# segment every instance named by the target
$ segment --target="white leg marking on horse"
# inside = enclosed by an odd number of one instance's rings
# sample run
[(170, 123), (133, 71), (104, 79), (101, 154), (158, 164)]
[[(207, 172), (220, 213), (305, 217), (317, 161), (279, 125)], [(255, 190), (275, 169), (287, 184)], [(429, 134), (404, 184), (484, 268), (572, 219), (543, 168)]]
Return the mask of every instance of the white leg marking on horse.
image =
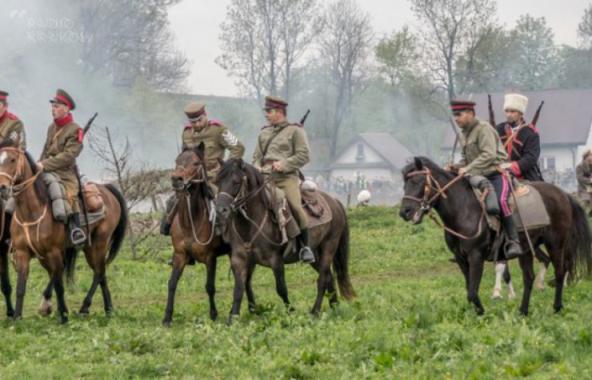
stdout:
[(539, 271), (537, 274), (535, 281), (535, 289), (542, 290), (544, 290), (545, 286), (544, 281), (547, 268), (541, 262)]
[(514, 299), (516, 298), (516, 294), (512, 284), (511, 281), (510, 281), (508, 285), (508, 299)]
[(492, 296), (493, 299), (497, 299), (502, 298), (501, 292), (502, 288), (502, 279), (505, 268), (505, 264), (503, 263), (497, 263), (495, 266), (495, 271), (496, 275), (495, 279), (495, 283)]

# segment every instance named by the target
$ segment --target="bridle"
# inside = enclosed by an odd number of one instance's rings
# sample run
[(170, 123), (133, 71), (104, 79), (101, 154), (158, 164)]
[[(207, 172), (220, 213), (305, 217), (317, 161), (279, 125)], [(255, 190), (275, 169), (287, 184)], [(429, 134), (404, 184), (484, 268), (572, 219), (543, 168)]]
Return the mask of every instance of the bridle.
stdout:
[[(214, 227), (216, 219), (216, 214), (214, 210), (208, 219), (210, 223), (210, 234), (207, 240), (203, 242), (198, 238), (199, 232), (201, 232), (203, 225), (200, 228), (196, 233), (195, 223), (193, 218), (192, 209), (193, 209), (191, 199), (190, 188), (196, 184), (207, 183), (207, 175), (203, 163), (200, 163), (198, 168), (195, 173), (187, 179), (183, 179), (183, 185), (179, 187), (172, 186), (175, 191), (184, 195), (186, 200), (187, 210), (191, 227), (192, 237), (197, 244), (203, 246), (209, 245), (213, 240), (215, 233), (215, 229)], [(184, 168), (184, 167), (178, 164), (177, 169)], [(209, 214), (210, 212), (210, 208), (206, 206)]]
[(425, 177), (425, 183), (424, 187), (423, 198), (420, 198), (408, 195), (404, 195), (402, 199), (406, 199), (420, 203), (420, 216), (427, 214), (435, 223), (446, 231), (455, 236), (464, 240), (468, 240), (473, 239), (481, 235), (483, 221), (486, 212), (484, 204), (484, 200), (487, 195), (485, 191), (479, 201), (482, 211), (478, 225), (477, 232), (472, 236), (467, 236), (451, 229), (437, 219), (433, 214), (433, 207), (435, 202), (440, 198), (447, 199), (446, 191), (453, 185), (462, 179), (465, 175), (458, 175), (448, 183), (442, 186), (433, 175), (430, 169), (426, 167), (425, 169), (410, 172), (405, 175), (406, 179), (420, 175)]
[(13, 196), (18, 196), (30, 186), (34, 183), (41, 173), (41, 171), (39, 171), (28, 179), (21, 182), (17, 183), (24, 173), (25, 161), (25, 152), (19, 148), (13, 147), (4, 147), (0, 148), (0, 152), (5, 151), (17, 152), (18, 156), (16, 164), (17, 168), (14, 175), (11, 176), (8, 172), (0, 171), (0, 176), (3, 177), (8, 178), (10, 182), (10, 187)]
[(247, 202), (257, 195), (266, 187), (268, 183), (272, 181), (271, 176), (267, 176), (259, 187), (248, 193), (248, 180), (246, 175), (242, 175), (241, 182), (237, 196), (233, 196), (226, 192), (221, 191), (218, 195), (220, 197), (225, 197), (231, 200), (230, 207), (232, 213), (239, 212), (251, 225), (257, 229), (255, 233), (249, 242), (245, 242), (236, 228), (235, 219), (233, 218), (231, 223), (234, 234), (236, 235), (247, 250), (250, 250), (254, 241), (261, 235), (268, 243), (278, 247), (282, 246), (282, 243), (274, 241), (263, 232), (263, 228), (267, 222), (269, 215), (269, 210), (266, 210), (261, 222), (257, 222), (248, 216), (245, 206)]

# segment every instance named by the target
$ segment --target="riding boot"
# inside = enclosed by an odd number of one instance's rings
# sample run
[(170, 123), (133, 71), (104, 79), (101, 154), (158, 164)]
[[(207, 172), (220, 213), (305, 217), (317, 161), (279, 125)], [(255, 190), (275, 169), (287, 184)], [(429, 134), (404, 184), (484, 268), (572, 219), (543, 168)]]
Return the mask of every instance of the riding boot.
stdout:
[(512, 215), (501, 218), (502, 225), (505, 232), (508, 240), (506, 246), (505, 254), (507, 259), (515, 258), (524, 254), (520, 242), (518, 232), (513, 220)]
[(479, 182), (479, 186), (478, 188), (482, 191), (487, 191), (487, 195), (485, 199), (485, 204), (486, 210), (489, 215), (500, 215), (500, 208), (499, 203), (497, 199), (495, 189), (489, 180), (483, 179)]
[(167, 199), (166, 204), (166, 209), (164, 214), (161, 220), (160, 230), (160, 234), (166, 236), (170, 236), (170, 232), (172, 224), (172, 221), (176, 213), (176, 209), (177, 201), (176, 196), (173, 195)]
[(86, 240), (86, 236), (85, 232), (81, 228), (80, 217), (80, 213), (72, 213), (69, 219), (68, 227), (70, 232), (70, 239), (73, 245), (76, 246), (82, 245)]
[(300, 246), (301, 248), (299, 254), (300, 260), (305, 263), (309, 263), (311, 264), (315, 262), (315, 257), (313, 252), (309, 246), (309, 236), (308, 229), (301, 229), (301, 233), (299, 236)]

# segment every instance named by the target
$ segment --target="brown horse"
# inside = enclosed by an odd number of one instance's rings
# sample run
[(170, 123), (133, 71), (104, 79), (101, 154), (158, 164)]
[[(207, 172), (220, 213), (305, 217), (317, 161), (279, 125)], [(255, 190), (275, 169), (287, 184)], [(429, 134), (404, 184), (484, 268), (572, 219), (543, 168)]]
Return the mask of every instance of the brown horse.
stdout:
[(171, 325), (176, 287), (185, 267), (190, 260), (195, 260), (206, 265), (207, 271), (206, 290), (209, 298), (210, 312), (210, 319), (215, 320), (218, 314), (215, 302), (215, 281), (217, 258), (230, 252), (230, 247), (222, 241), (221, 237), (215, 236), (214, 225), (210, 218), (214, 210), (209, 211), (208, 204), (214, 197), (208, 184), (204, 164), (204, 147), (202, 142), (196, 149), (185, 149), (176, 159), (176, 168), (171, 175), (172, 186), (176, 193), (178, 205), (177, 213), (172, 223), (171, 236), (174, 249), (173, 266), (168, 285), (168, 298), (163, 323), (166, 327)]
[[(425, 215), (433, 209), (438, 213), (446, 229), (445, 240), (465, 278), (468, 301), (474, 304), (478, 314), (484, 314), (484, 309), (479, 296), (479, 289), (485, 260), (489, 257), (494, 243), (495, 233), (487, 227), (483, 207), (475, 196), (468, 180), (455, 176), (424, 157), (416, 157), (413, 163), (408, 164), (402, 172), (405, 183), (403, 200), (400, 209), (400, 217), (419, 225)], [(551, 222), (549, 226), (528, 231), (534, 248), (544, 244), (555, 271), (555, 290), (554, 311), (562, 311), (564, 278), (567, 272), (571, 281), (592, 276), (592, 238), (585, 212), (575, 199), (554, 185), (542, 182), (532, 182), (531, 185), (540, 193)], [(526, 237), (522, 232), (520, 238), (523, 250), (528, 253), (519, 256), (519, 262), (522, 270), (524, 287), (520, 311), (524, 315), (528, 315), (530, 298), (534, 280), (533, 257), (528, 248)]]
[[(12, 243), (17, 274), (16, 309), (14, 315), (15, 319), (22, 318), (22, 312), (30, 261), (33, 257), (37, 257), (49, 274), (50, 282), (44, 294), (45, 309), (51, 308), (48, 304), (52, 288), (56, 291), (59, 316), (62, 324), (68, 322), (68, 310), (65, 302), (63, 275), (64, 269), (71, 280), (73, 278), (77, 251), (69, 242), (66, 225), (54, 220), (52, 210), (45, 185), (36, 169), (35, 162), (29, 154), (19, 149), (10, 140), (0, 144), (0, 195), (6, 200), (12, 192), (16, 205), (11, 226)], [(98, 185), (99, 190), (105, 205), (105, 217), (91, 226), (88, 235), (91, 243), (83, 247), (87, 262), (94, 272), (93, 281), (80, 310), (84, 314), (88, 313), (96, 289), (100, 284), (103, 296), (105, 313), (109, 314), (112, 310), (112, 302), (106, 276), (106, 267), (116, 256), (124, 239), (127, 222), (127, 212), (125, 200), (117, 189), (110, 185)]]
[[(233, 303), (228, 322), (239, 315), (242, 298), (246, 287), (250, 311), (254, 309), (254, 296), (249, 288), (256, 263), (272, 268), (275, 278), (277, 292), (287, 307), (291, 308), (284, 276), (284, 264), (299, 262), (298, 254), (291, 249), (292, 241), (281, 245), (281, 234), (277, 225), (271, 220), (274, 214), (272, 201), (264, 189), (266, 184), (261, 173), (254, 167), (238, 159), (230, 159), (224, 165), (216, 180), (220, 190), (216, 202), (218, 217), (225, 229), (224, 238), (232, 246), (231, 265), (235, 280)], [(315, 252), (316, 262), (310, 265), (319, 273), (317, 284), (317, 297), (311, 312), (316, 315), (320, 312), (324, 294), (328, 291), (330, 295), (330, 305), (334, 306), (337, 302), (334, 277), (331, 268), (332, 264), (336, 273), (341, 294), (347, 300), (355, 298), (355, 292), (351, 284), (348, 271), (349, 251), (349, 231), (346, 212), (340, 202), (323, 192), (323, 196), (331, 208), (333, 218), (331, 222), (311, 229), (310, 247)]]

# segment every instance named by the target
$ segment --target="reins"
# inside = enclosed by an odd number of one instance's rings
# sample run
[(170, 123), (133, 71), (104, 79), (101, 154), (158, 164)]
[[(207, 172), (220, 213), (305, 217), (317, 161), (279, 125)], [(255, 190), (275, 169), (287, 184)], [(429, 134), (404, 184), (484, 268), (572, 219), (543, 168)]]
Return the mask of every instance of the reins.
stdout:
[[(477, 231), (473, 236), (467, 236), (450, 228), (436, 218), (433, 213), (433, 203), (439, 198), (447, 199), (446, 191), (453, 185), (462, 179), (464, 175), (459, 175), (442, 187), (439, 182), (434, 178), (430, 169), (428, 168), (424, 168), (426, 169), (409, 172), (406, 176), (407, 178), (420, 175), (424, 175), (426, 179), (426, 183), (424, 187), (424, 193), (423, 198), (419, 198), (407, 195), (403, 195), (403, 199), (407, 199), (420, 203), (421, 211), (427, 214), (434, 223), (447, 232), (461, 239), (466, 240), (474, 239), (481, 235), (482, 232), (483, 222), (486, 212), (483, 200), (488, 193), (484, 192), (479, 202), (482, 211), (479, 220)], [(432, 196), (429, 195), (435, 190), (435, 194)]]

